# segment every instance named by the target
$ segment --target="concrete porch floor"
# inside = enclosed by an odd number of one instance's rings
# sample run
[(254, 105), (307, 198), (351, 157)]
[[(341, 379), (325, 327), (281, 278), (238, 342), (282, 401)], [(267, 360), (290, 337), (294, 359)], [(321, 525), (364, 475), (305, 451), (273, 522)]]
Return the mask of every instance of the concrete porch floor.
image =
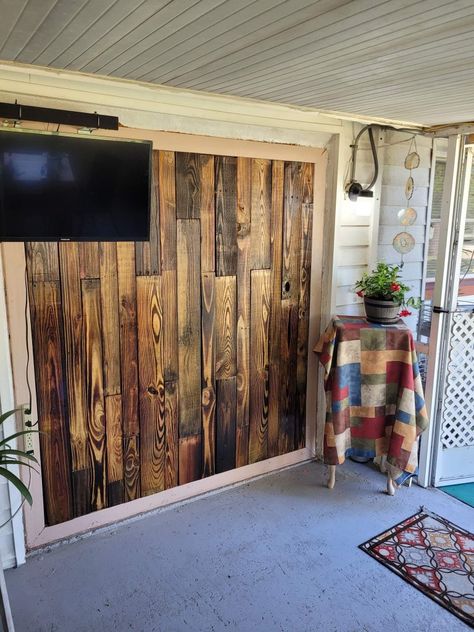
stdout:
[(416, 487), (400, 489), (395, 497), (385, 495), (385, 478), (371, 467), (348, 462), (338, 469), (336, 488), (331, 492), (324, 487), (325, 469), (320, 463), (307, 463), (189, 503), (53, 549), (30, 558), (25, 566), (5, 573), (17, 632), (139, 631), (144, 632), (217, 631), (352, 632), (372, 631), (451, 632), (470, 629), (465, 624), (357, 548), (362, 542), (418, 511), (421, 504), (469, 530), (474, 528), (474, 509), (439, 491)]

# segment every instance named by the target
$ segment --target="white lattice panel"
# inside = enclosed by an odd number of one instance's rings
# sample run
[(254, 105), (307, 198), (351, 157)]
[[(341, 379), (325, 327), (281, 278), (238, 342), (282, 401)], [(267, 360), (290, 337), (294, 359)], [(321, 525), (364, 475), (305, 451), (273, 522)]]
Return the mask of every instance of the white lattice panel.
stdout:
[(474, 314), (470, 312), (460, 312), (453, 314), (451, 328), (448, 355), (447, 374), (443, 402), (442, 425), (442, 444), (445, 449), (460, 447), (474, 446)]

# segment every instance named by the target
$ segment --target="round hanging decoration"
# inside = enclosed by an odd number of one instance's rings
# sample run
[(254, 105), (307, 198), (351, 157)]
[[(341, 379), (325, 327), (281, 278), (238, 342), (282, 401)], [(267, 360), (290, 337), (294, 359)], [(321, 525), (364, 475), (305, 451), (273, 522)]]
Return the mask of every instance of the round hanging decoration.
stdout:
[(405, 189), (405, 195), (408, 202), (411, 198), (412, 198), (414, 190), (414, 182), (413, 177), (409, 176), (406, 182)]
[(406, 226), (413, 225), (417, 218), (417, 213), (415, 209), (411, 207), (401, 209), (398, 213), (398, 218), (401, 225)]
[(405, 168), (409, 170), (415, 169), (419, 167), (420, 163), (420, 157), (417, 151), (413, 151), (409, 153), (408, 153), (405, 159), (404, 164)]
[(401, 232), (396, 235), (393, 240), (393, 247), (398, 253), (403, 255), (408, 253), (413, 250), (415, 244), (415, 240), (413, 236), (409, 233), (405, 232)]

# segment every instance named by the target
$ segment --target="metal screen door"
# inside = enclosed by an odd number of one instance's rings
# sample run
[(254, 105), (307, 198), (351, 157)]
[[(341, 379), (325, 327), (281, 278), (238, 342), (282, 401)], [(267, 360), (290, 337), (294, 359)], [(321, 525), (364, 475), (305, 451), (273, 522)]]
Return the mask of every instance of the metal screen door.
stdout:
[(433, 302), (433, 318), (439, 332), (437, 351), (437, 369), (434, 381), (436, 395), (433, 405), (432, 420), (435, 426), (434, 465), (434, 482), (436, 486), (474, 481), (474, 181), (472, 165), (472, 146), (465, 145), (464, 138), (458, 146), (459, 155), (456, 182), (452, 189), (451, 210), (446, 200), (444, 211), (444, 219), (446, 234), (443, 246), (445, 255), (440, 257), (439, 265), (445, 269), (437, 276), (436, 284), (444, 284), (444, 289), (439, 287)]

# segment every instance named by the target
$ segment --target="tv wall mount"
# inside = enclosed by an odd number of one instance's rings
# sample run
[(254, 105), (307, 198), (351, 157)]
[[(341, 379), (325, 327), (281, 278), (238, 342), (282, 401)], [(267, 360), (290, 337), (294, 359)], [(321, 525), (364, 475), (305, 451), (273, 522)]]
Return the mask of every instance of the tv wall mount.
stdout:
[(119, 121), (118, 117), (107, 115), (98, 114), (97, 112), (89, 113), (25, 105), (22, 105), (16, 102), (14, 104), (8, 103), (0, 103), (0, 118), (8, 119), (16, 121), (30, 121), (48, 123), (53, 123), (92, 129), (98, 129), (119, 130)]

